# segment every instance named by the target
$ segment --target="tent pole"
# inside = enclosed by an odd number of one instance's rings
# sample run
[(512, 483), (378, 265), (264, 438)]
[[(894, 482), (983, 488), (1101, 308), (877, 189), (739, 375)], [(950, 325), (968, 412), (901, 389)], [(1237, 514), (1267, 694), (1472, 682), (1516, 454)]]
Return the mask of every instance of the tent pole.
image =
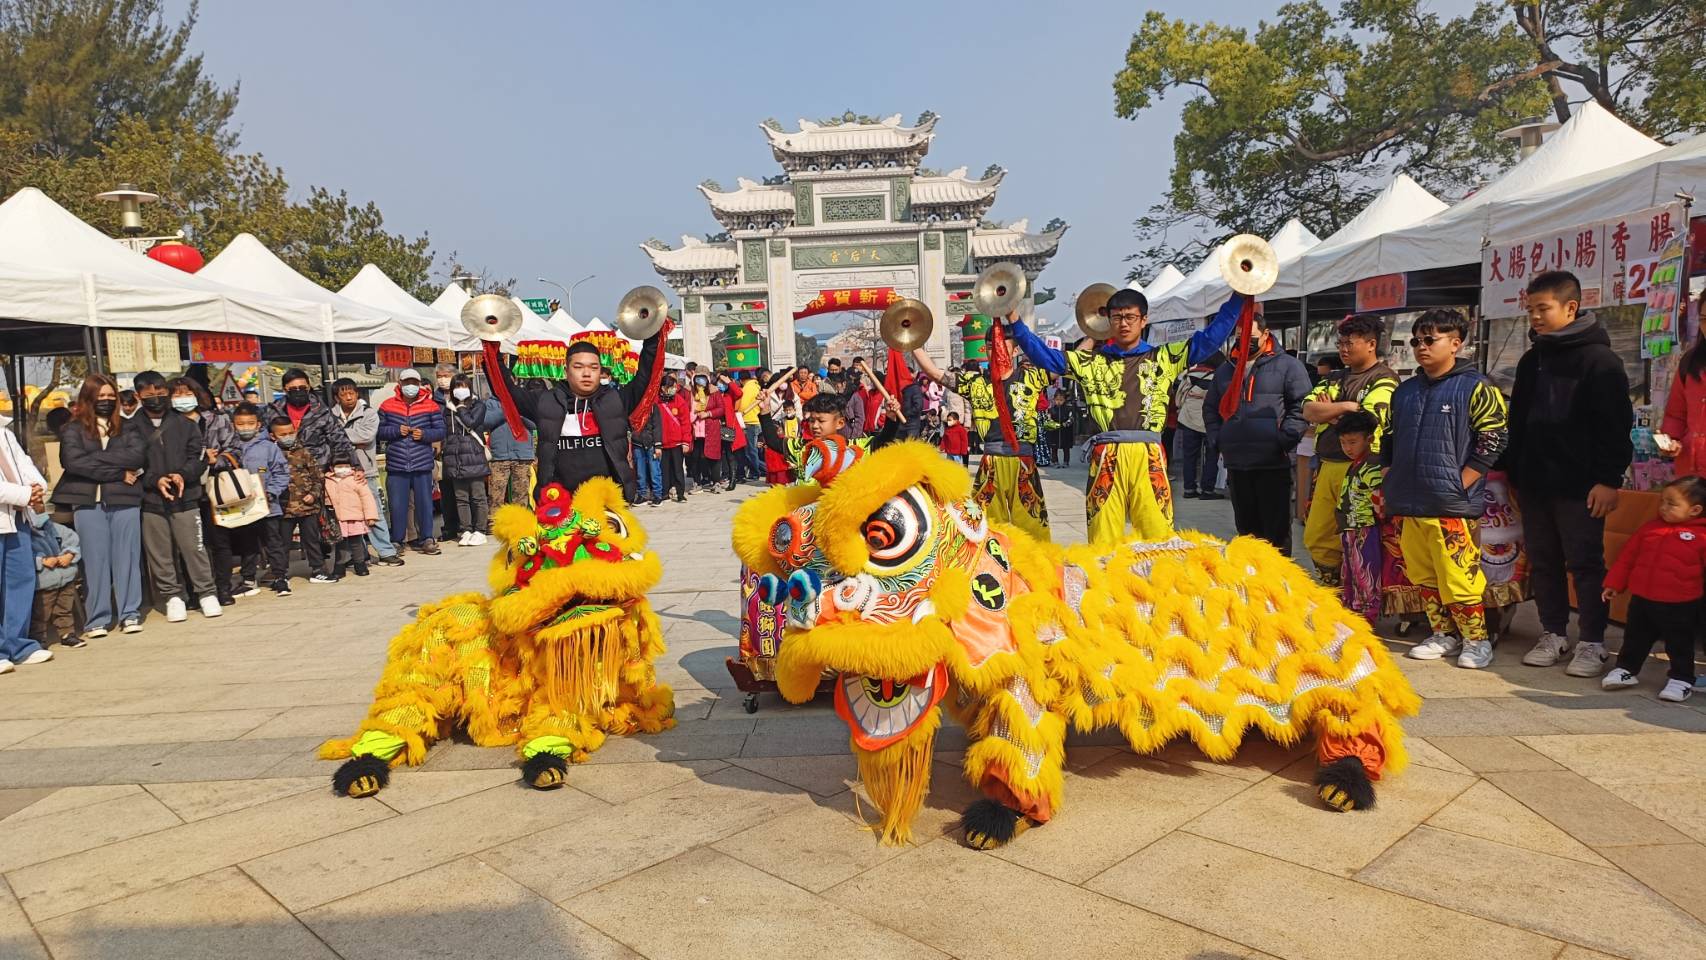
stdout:
[(328, 404), (332, 403), (330, 389), (332, 379), (327, 360), (327, 344), (323, 343), (320, 346), (320, 368), (322, 376), (322, 395)]
[(1299, 329), (1300, 344), (1298, 350), (1299, 356), (1307, 365), (1309, 362), (1310, 340), (1309, 334), (1310, 328), (1308, 309), (1308, 295), (1304, 294), (1299, 299), (1300, 320)]

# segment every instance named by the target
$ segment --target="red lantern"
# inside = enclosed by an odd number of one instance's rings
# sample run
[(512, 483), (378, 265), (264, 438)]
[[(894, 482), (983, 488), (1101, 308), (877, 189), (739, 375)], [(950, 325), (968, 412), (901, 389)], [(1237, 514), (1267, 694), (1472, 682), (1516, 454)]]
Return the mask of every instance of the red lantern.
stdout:
[(196, 248), (174, 240), (166, 240), (147, 250), (147, 257), (188, 273), (195, 273), (204, 266), (203, 256)]

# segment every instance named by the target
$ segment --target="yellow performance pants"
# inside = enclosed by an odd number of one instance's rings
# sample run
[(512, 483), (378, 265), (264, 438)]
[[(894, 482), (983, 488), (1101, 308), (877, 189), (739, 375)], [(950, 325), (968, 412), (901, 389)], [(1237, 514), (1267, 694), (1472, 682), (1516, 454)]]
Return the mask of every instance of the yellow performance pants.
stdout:
[(1039, 474), (1034, 458), (985, 454), (981, 459), (973, 487), (975, 501), (983, 507), (988, 520), (1010, 524), (1045, 542), (1050, 540), (1049, 522)]
[(1458, 518), (1430, 518), (1402, 517), (1399, 540), (1407, 577), (1415, 586), (1436, 591), (1444, 604), (1481, 605), (1487, 582), (1480, 565), (1480, 550), (1470, 525), (1479, 525), (1477, 520)]
[(1336, 509), (1344, 487), (1350, 461), (1318, 459), (1319, 466), (1314, 483), (1312, 497), (1304, 529), (1304, 543), (1317, 569), (1335, 574), (1339, 571), (1342, 559), (1341, 535), (1337, 524)]
[(1091, 543), (1099, 545), (1119, 544), (1128, 539), (1128, 525), (1138, 539), (1152, 541), (1168, 539), (1173, 533), (1173, 504), (1165, 457), (1159, 443), (1119, 442), (1098, 445), (1092, 449), (1086, 499), (1087, 532)]

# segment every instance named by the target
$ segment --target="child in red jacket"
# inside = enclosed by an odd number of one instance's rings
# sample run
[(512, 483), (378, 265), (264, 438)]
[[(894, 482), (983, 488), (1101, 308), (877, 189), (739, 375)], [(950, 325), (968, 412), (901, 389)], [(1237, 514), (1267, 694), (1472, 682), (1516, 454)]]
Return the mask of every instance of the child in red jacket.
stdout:
[(946, 423), (940, 444), (941, 451), (951, 459), (957, 459), (964, 465), (969, 465), (969, 434), (967, 429), (961, 422), (958, 413), (948, 412), (946, 419)]
[(1603, 596), (1608, 602), (1614, 594), (1626, 590), (1631, 593), (1622, 646), (1616, 665), (1601, 681), (1605, 690), (1636, 686), (1638, 674), (1657, 640), (1663, 640), (1670, 663), (1667, 682), (1659, 699), (1678, 703), (1690, 698), (1695, 680), (1694, 645), (1701, 597), (1706, 590), (1706, 498), (1706, 479), (1691, 475), (1674, 480), (1662, 490), (1659, 517), (1640, 527), (1624, 546), (1606, 578)]

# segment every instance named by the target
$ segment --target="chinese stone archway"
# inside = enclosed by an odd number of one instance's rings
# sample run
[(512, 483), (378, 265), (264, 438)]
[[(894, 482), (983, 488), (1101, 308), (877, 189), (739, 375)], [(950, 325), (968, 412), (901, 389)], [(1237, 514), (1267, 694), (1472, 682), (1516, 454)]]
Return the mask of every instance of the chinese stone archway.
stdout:
[(919, 169), (939, 118), (926, 112), (913, 127), (901, 127), (899, 115), (881, 119), (849, 115), (817, 123), (801, 120), (794, 132), (771, 120), (761, 126), (783, 173), (759, 183), (742, 178), (733, 192), (708, 181), (699, 187), (728, 238), (706, 242), (684, 235), (678, 248), (654, 239), (642, 245), (655, 270), (681, 297), (681, 351), (688, 359), (709, 363), (711, 340), (720, 326), (751, 326), (768, 341), (770, 366), (793, 365), (795, 319), (840, 310), (881, 310), (890, 300), (908, 296), (922, 300), (938, 319), (927, 348), (937, 363), (949, 363), (949, 332), (971, 312), (969, 291), (978, 273), (991, 263), (1008, 260), (1019, 263), (1033, 281), (1056, 252), (1067, 225), (1054, 220), (1041, 233), (1029, 233), (1026, 220), (1003, 226), (981, 224), (1006, 173), (994, 165), (974, 180), (963, 167), (945, 174)]

